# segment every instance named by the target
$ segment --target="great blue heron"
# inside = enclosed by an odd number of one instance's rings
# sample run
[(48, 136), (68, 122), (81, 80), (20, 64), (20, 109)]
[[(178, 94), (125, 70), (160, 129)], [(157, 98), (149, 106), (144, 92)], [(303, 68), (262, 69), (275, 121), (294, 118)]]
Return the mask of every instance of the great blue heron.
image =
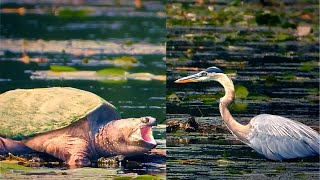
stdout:
[(261, 114), (252, 118), (248, 125), (243, 125), (237, 122), (232, 116), (228, 108), (235, 98), (235, 92), (232, 80), (217, 67), (210, 67), (205, 70), (195, 74), (175, 80), (175, 83), (204, 82), (209, 81), (217, 81), (225, 88), (225, 95), (220, 100), (219, 108), (222, 118), (231, 132), (244, 143), (255, 149), (259, 153), (272, 160), (280, 160), (306, 157), (319, 155), (320, 135), (313, 129), (299, 122), (291, 120), (287, 118), (279, 116), (267, 114)]

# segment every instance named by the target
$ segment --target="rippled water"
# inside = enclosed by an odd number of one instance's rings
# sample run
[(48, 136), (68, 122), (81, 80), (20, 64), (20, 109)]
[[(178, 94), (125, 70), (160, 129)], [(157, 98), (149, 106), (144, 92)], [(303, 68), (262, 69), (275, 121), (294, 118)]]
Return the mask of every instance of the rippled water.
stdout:
[[(145, 75), (165, 77), (165, 48), (164, 44), (165, 34), (164, 1), (153, 1), (143, 2), (143, 8), (135, 7), (132, 1), (92, 1), (85, 3), (73, 1), (68, 2), (34, 1), (1, 1), (0, 70), (0, 93), (17, 88), (38, 88), (60, 86), (67, 86), (77, 88), (95, 93), (116, 106), (124, 118), (132, 117), (151, 116), (156, 117), (159, 123), (165, 119), (165, 84), (164, 80), (144, 79), (139, 76), (138, 78), (127, 76), (137, 73), (150, 73)], [(72, 170), (65, 170), (46, 168), (37, 168), (33, 171), (27, 172), (17, 170), (12, 174), (7, 174), (5, 178), (39, 178), (43, 177), (52, 178), (110, 178), (121, 175), (149, 174), (164, 177), (165, 173), (165, 156), (148, 156), (142, 164), (112, 168), (84, 168)], [(45, 77), (31, 78), (34, 74), (50, 70), (51, 65), (63, 65), (75, 68), (79, 71), (84, 71), (94, 73), (99, 70), (107, 68), (114, 68), (126, 72), (126, 78), (119, 81), (90, 80), (90, 78), (83, 77), (70, 80), (66, 78), (51, 80)], [(157, 149), (165, 149), (165, 131), (163, 126), (154, 128), (154, 135), (159, 144)], [(116, 62), (112, 60), (121, 57), (134, 57), (138, 62)], [(64, 77), (68, 77), (67, 71)]]
[[(170, 1), (168, 5), (167, 36), (167, 120), (185, 120), (192, 116), (200, 123), (209, 123), (218, 126), (224, 126), (219, 112), (219, 100), (224, 94), (223, 87), (215, 82), (179, 84), (175, 84), (173, 80), (198, 72), (211, 66), (216, 66), (220, 68), (230, 76), (239, 91), (231, 111), (235, 119), (241, 123), (246, 124), (255, 115), (266, 113), (284, 116), (304, 123), (317, 129), (319, 124), (319, 37), (318, 21), (319, 17), (316, 0), (303, 4), (314, 15), (312, 19), (305, 21), (293, 14), (299, 12), (300, 4), (290, 1), (284, 1), (285, 6), (262, 6), (259, 2), (251, 1), (242, 2), (238, 1), (214, 1), (207, 2), (203, 5), (189, 1), (180, 1)], [(252, 149), (239, 141), (228, 132), (224, 133), (188, 133), (179, 131), (175, 133), (167, 133), (167, 179), (319, 179), (319, 157), (283, 162), (276, 162), (267, 160)], [(268, 12), (269, 10), (274, 15), (286, 11), (281, 17), (284, 22), (288, 17), (291, 22), (301, 24), (305, 23), (315, 29), (309, 36), (300, 38), (294, 37), (295, 29), (276, 26), (259, 25), (255, 24), (255, 12)], [(293, 38), (279, 41), (279, 34), (286, 34)]]

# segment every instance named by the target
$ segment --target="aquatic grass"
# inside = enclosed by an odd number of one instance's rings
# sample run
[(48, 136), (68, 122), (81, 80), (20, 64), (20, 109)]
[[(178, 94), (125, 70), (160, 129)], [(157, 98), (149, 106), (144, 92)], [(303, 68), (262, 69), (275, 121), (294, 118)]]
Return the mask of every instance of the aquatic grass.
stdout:
[(77, 69), (73, 67), (69, 66), (52, 65), (50, 65), (50, 70), (54, 72), (72, 72), (77, 71)]

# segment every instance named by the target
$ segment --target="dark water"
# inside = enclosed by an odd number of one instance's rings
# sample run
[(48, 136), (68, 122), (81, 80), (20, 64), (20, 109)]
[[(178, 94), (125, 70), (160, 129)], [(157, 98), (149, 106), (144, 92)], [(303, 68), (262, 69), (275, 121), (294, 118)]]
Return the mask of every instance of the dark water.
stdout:
[[(165, 82), (161, 80), (142, 80), (128, 79), (117, 81), (108, 81), (90, 80), (84, 76), (84, 81), (76, 78), (69, 80), (62, 79), (50, 80), (45, 78), (35, 79), (30, 78), (34, 72), (49, 71), (51, 65), (65, 65), (73, 67), (80, 71), (87, 71), (94, 72), (106, 68), (117, 68), (129, 74), (138, 73), (150, 73), (154, 75), (165, 75), (164, 46), (165, 36), (165, 19), (163, 15), (165, 10), (164, 1), (153, 1), (143, 2), (143, 7), (135, 7), (132, 1), (105, 1), (72, 2), (26, 1), (1, 1), (0, 54), (0, 93), (10, 90), (20, 88), (27, 89), (60, 86), (65, 86), (77, 88), (95, 93), (116, 106), (124, 118), (130, 117), (153, 116), (161, 123), (165, 118)], [(98, 174), (102, 178), (111, 178), (119, 175), (152, 174), (164, 176), (165, 170), (165, 157), (152, 159), (138, 166), (129, 166), (113, 168), (83, 168), (83, 170), (66, 170), (67, 178), (91, 178)], [(155, 128), (154, 135), (159, 144), (158, 148), (165, 148), (165, 135), (164, 128)], [(133, 64), (111, 64), (112, 60), (124, 56), (136, 58), (137, 62)], [(41, 171), (47, 178), (57, 178), (57, 176), (50, 176), (50, 171), (63, 172), (58, 169), (40, 169), (30, 176), (25, 176), (20, 172), (21, 178), (37, 177), (36, 174)], [(15, 175), (9, 174), (7, 178)], [(75, 176), (67, 176), (71, 174)]]
[[(179, 84), (175, 84), (173, 80), (198, 72), (211, 66), (217, 66), (230, 76), (239, 92), (231, 111), (235, 119), (241, 123), (245, 124), (256, 115), (264, 113), (279, 115), (302, 122), (310, 126), (319, 127), (319, 43), (318, 2), (314, 1), (305, 2), (285, 1), (276, 5), (264, 5), (256, 1), (205, 1), (204, 5), (190, 1), (170, 1), (167, 6), (168, 17), (167, 22), (167, 104), (166, 108), (168, 120), (184, 120), (191, 116), (196, 117), (196, 121), (210, 123), (220, 126), (224, 126), (219, 113), (219, 100), (223, 95), (223, 89), (221, 85), (215, 82)], [(178, 133), (167, 133), (167, 179), (319, 179), (319, 157), (308, 159), (285, 162), (276, 162), (267, 160), (239, 141), (229, 133)], [(289, 27), (282, 22), (290, 22), (296, 26), (304, 24), (309, 26), (313, 29), (312, 33), (302, 37), (295, 36), (295, 27)], [(257, 14), (263, 12), (279, 18), (281, 22), (260, 25), (256, 23)], [(301, 7), (307, 8), (313, 18), (306, 20), (301, 18), (305, 11)], [(173, 96), (180, 98), (172, 101)]]

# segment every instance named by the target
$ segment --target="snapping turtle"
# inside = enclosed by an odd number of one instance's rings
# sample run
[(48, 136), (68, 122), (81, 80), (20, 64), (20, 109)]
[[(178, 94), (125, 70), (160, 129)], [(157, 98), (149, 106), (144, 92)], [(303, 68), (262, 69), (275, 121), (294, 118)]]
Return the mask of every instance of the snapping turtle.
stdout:
[[(0, 137), (0, 153), (26, 154), (33, 151), (46, 153), (51, 155), (64, 161), (70, 165), (88, 166), (94, 161), (101, 157), (107, 157), (119, 155), (124, 156), (130, 156), (142, 154), (155, 147), (157, 144), (152, 135), (152, 126), (156, 125), (156, 120), (150, 116), (138, 118), (121, 119), (121, 117), (114, 106), (95, 94), (85, 91), (73, 88), (65, 87), (52, 87), (54, 88), (24, 89), (19, 89), (6, 92), (0, 95)], [(12, 139), (21, 139), (19, 141)]]

